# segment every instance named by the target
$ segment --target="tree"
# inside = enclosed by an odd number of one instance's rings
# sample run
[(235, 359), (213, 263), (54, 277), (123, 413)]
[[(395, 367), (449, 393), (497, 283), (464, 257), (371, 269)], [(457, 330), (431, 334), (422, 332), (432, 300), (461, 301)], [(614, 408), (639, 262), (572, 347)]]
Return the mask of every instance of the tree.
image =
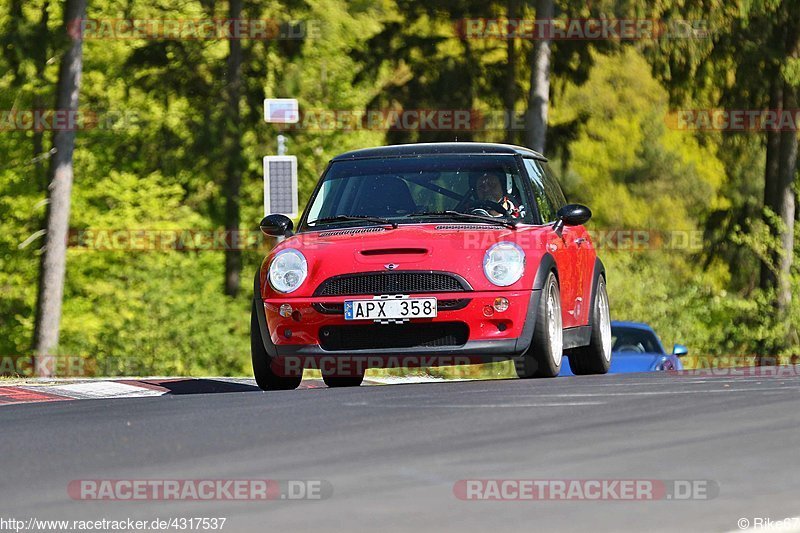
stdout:
[[(53, 141), (54, 153), (51, 160), (48, 194), (47, 230), (45, 248), (41, 263), (35, 335), (36, 373), (41, 376), (48, 376), (51, 371), (51, 355), (58, 345), (66, 265), (66, 252), (73, 173), (73, 156), (76, 132), (74, 126), (55, 130)], [(64, 28), (70, 36), (71, 41), (62, 59), (56, 97), (56, 111), (73, 118), (77, 115), (82, 69), (83, 40), (80, 31), (75, 31), (86, 14), (86, 0), (67, 0), (64, 13)]]
[[(797, 108), (797, 93), (800, 83), (800, 2), (793, 0), (743, 2), (722, 6), (709, 0), (697, 0), (669, 7), (684, 20), (704, 20), (713, 32), (712, 39), (664, 39), (652, 57), (654, 73), (668, 86), (674, 104), (684, 105), (690, 99), (712, 106), (733, 109), (757, 109), (791, 113)], [(767, 126), (762, 139), (766, 148), (763, 180), (763, 221), (751, 220), (748, 228), (755, 236), (759, 223), (767, 227), (767, 235), (748, 241), (767, 252), (757, 252), (761, 261), (759, 287), (765, 294), (771, 294), (775, 320), (783, 333), (778, 343), (766, 342), (759, 348), (766, 353), (774, 353), (790, 344), (788, 308), (791, 302), (791, 274), (794, 256), (794, 220), (796, 214), (794, 184), (797, 172), (797, 131), (795, 127), (773, 128)], [(739, 263), (731, 262), (731, 270), (740, 269)], [(662, 18), (667, 13), (654, 13), (654, 18)], [(748, 209), (745, 203), (732, 209)], [(719, 218), (712, 215), (708, 221), (715, 221)]]
[[(514, 144), (516, 135), (514, 129), (513, 120), (516, 104), (518, 98), (517, 79), (517, 40), (514, 38), (508, 38), (506, 45), (505, 85), (503, 93), (504, 114), (507, 114), (506, 125), (505, 142)], [(507, 15), (509, 20), (515, 20), (518, 16), (518, 0), (507, 0)]]
[[(768, 283), (767, 287), (774, 286), (777, 292), (776, 305), (779, 315), (785, 315), (792, 300), (790, 278), (794, 254), (794, 231), (796, 204), (794, 186), (797, 170), (798, 137), (796, 127), (790, 127), (781, 129), (779, 141), (774, 141), (775, 133), (770, 140), (779, 147), (776, 155), (774, 148), (769, 151), (765, 179), (765, 191), (769, 191), (769, 198), (765, 192), (765, 206), (778, 215), (782, 225), (776, 232), (780, 240), (780, 252), (776, 258), (777, 268), (776, 279), (767, 278)], [(789, 10), (781, 28), (785, 32), (783, 42), (777, 42), (778, 49), (783, 48), (785, 54), (781, 67), (792, 61), (800, 65), (800, 23), (797, 19), (797, 11)], [(797, 88), (800, 83), (800, 79), (787, 79), (785, 68), (781, 68), (779, 77), (774, 80), (776, 94), (779, 89), (782, 97), (780, 104), (782, 112), (793, 113), (797, 110)], [(800, 73), (793, 73), (796, 77), (800, 77)], [(773, 160), (777, 157), (777, 165)], [(789, 6), (784, 5), (787, 11)]]
[[(241, 83), (242, 48), (241, 39), (234, 36), (229, 39), (229, 54), (227, 62), (227, 109), (224, 117), (227, 148), (227, 162), (225, 182), (225, 226), (228, 237), (227, 242), (231, 245), (225, 252), (225, 295), (236, 296), (239, 289), (242, 266), (241, 251), (237, 245), (240, 222), (240, 192), (244, 165), (242, 160), (240, 103)], [(242, 0), (229, 0), (229, 19), (234, 23), (242, 18)]]
[[(0, 40), (0, 49), (7, 60), (12, 78), (11, 87), (19, 94), (24, 92), (23, 88), (27, 82), (33, 82), (34, 86), (33, 109), (42, 109), (45, 105), (42, 93), (49, 87), (44, 75), (48, 59), (49, 32), (48, 28), (50, 1), (46, 0), (41, 4), (39, 21), (35, 22), (25, 15), (22, 0), (11, 0), (8, 13), (8, 23)], [(33, 131), (33, 145), (32, 160), (34, 164), (36, 181), (44, 190), (47, 185), (46, 181), (47, 177), (44, 162), (48, 154), (44, 152), (44, 132), (38, 129)], [(32, 80), (27, 74), (26, 61), (32, 61), (35, 76)]]
[[(527, 146), (534, 150), (544, 154), (545, 146), (549, 103), (551, 56), (551, 40), (549, 35), (536, 40), (531, 50), (530, 61), (531, 67), (529, 96), (525, 122)], [(537, 0), (536, 13), (536, 28), (544, 27), (549, 28), (554, 16), (554, 5), (553, 0)]]

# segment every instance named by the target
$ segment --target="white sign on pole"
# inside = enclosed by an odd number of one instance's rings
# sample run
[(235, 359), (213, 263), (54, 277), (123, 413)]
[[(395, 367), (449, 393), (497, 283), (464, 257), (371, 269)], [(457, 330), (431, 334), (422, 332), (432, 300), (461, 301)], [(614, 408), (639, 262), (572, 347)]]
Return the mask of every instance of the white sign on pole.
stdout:
[(282, 214), (295, 219), (298, 215), (298, 189), (297, 158), (293, 156), (267, 156), (263, 158), (264, 176), (264, 204), (265, 216), (271, 214)]
[(299, 108), (297, 99), (281, 98), (275, 99), (264, 99), (264, 120), (269, 123), (292, 124), (299, 122)]

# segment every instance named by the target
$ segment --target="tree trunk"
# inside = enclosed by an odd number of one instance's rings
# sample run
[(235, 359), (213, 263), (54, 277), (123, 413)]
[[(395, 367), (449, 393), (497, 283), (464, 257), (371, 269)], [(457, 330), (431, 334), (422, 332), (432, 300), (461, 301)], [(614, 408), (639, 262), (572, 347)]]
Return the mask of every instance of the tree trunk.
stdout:
[[(771, 209), (779, 218), (781, 227), (777, 234), (780, 250), (772, 259), (772, 269), (762, 264), (761, 273), (761, 287), (765, 289), (775, 289), (776, 293), (774, 304), (778, 320), (785, 329), (787, 337), (783, 344), (788, 344), (790, 334), (788, 313), (792, 298), (791, 289), (791, 272), (794, 256), (794, 233), (796, 213), (796, 202), (794, 187), (797, 174), (798, 140), (796, 128), (785, 128), (781, 131), (768, 132), (766, 169), (765, 174), (765, 206)], [(770, 107), (779, 112), (793, 113), (797, 106), (797, 89), (783, 80), (779, 70), (778, 75), (773, 77), (776, 81), (770, 96)], [(785, 55), (787, 59), (800, 57), (800, 25), (795, 22), (784, 26), (782, 39), (785, 44)]]
[[(793, 129), (785, 129), (780, 136), (780, 148), (778, 178), (776, 193), (776, 212), (782, 221), (781, 244), (781, 257), (778, 265), (777, 280), (777, 305), (780, 317), (784, 317), (791, 302), (791, 269), (793, 261), (794, 247), (795, 197), (793, 188), (797, 170), (797, 159), (798, 145), (797, 132)], [(783, 109), (788, 111), (797, 109), (797, 101), (794, 88), (787, 83), (783, 90)]]
[[(76, 132), (73, 126), (54, 131), (53, 140), (54, 153), (51, 160), (45, 248), (41, 263), (34, 345), (36, 356), (36, 374), (47, 378), (52, 372), (52, 354), (58, 346), (66, 264), (66, 251), (70, 206), (70, 200), (73, 178), (73, 156)], [(61, 62), (56, 99), (56, 109), (73, 117), (77, 115), (82, 66), (82, 35), (71, 35), (71, 41)], [(65, 31), (73, 21), (85, 18), (87, 0), (67, 0), (64, 13)]]
[[(505, 135), (505, 142), (511, 144), (515, 143), (515, 107), (517, 99), (517, 88), (516, 84), (517, 76), (517, 67), (516, 69), (517, 58), (516, 39), (510, 37), (506, 42), (507, 62), (505, 71), (505, 84), (503, 96), (504, 107)], [(507, 16), (510, 21), (518, 18), (517, 5), (518, 0), (508, 0), (507, 5)]]
[[(242, 51), (240, 39), (230, 38), (229, 43), (227, 98), (227, 107), (225, 121), (225, 134), (227, 138), (227, 174), (225, 184), (226, 207), (225, 212), (225, 227), (227, 232), (229, 248), (225, 251), (225, 295), (235, 297), (239, 291), (242, 259), (238, 234), (240, 225), (240, 193), (243, 169), (241, 149), (240, 104)], [(241, 19), (242, 9), (242, 0), (230, 0), (229, 11), (229, 18), (233, 20)]]
[[(549, 100), (550, 80), (551, 40), (549, 35), (545, 35), (544, 38), (538, 39), (534, 42), (531, 55), (531, 72), (530, 89), (525, 123), (526, 131), (526, 140), (528, 147), (543, 154), (545, 147)], [(541, 21), (537, 28), (542, 24), (549, 28), (554, 15), (554, 5), (553, 0), (537, 0), (536, 13), (537, 22)]]
[[(767, 130), (767, 138), (764, 191), (764, 207), (777, 213), (777, 204), (776, 197), (779, 178), (779, 162), (781, 134), (780, 130)], [(760, 273), (760, 289), (767, 290), (774, 288), (777, 283), (777, 278), (774, 270), (778, 261), (776, 256), (772, 255), (765, 260), (761, 262)], [(770, 109), (780, 113), (783, 107), (783, 83), (781, 79), (779, 70), (775, 71), (773, 79), (770, 97)]]

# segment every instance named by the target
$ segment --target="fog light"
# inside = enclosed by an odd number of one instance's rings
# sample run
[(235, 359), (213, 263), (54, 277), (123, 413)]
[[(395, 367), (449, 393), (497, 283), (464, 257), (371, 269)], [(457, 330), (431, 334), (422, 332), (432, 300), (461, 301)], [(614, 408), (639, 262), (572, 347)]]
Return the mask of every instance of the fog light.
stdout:
[(291, 305), (287, 304), (283, 304), (280, 306), (279, 313), (281, 317), (287, 318), (291, 316), (293, 311)]
[(493, 307), (488, 305), (486, 305), (483, 310), (483, 314), (487, 317), (489, 317), (493, 315), (494, 311)]
[(508, 309), (509, 305), (508, 299), (504, 297), (499, 297), (494, 300), (493, 308), (498, 312), (502, 312)]

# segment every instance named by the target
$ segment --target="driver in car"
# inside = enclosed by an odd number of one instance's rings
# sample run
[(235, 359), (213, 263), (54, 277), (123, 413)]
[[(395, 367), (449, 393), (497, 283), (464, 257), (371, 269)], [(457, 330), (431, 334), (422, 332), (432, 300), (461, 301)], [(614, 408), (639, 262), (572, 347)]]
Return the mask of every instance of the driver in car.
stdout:
[[(493, 171), (489, 171), (484, 173), (476, 180), (474, 188), (480, 204), (488, 202), (498, 204), (504, 208), (512, 218), (519, 218), (524, 216), (523, 207), (516, 205), (504, 191), (504, 187), (505, 177), (498, 172)], [(482, 206), (475, 210), (484, 211), (490, 216), (497, 217), (505, 215), (495, 209)]]

